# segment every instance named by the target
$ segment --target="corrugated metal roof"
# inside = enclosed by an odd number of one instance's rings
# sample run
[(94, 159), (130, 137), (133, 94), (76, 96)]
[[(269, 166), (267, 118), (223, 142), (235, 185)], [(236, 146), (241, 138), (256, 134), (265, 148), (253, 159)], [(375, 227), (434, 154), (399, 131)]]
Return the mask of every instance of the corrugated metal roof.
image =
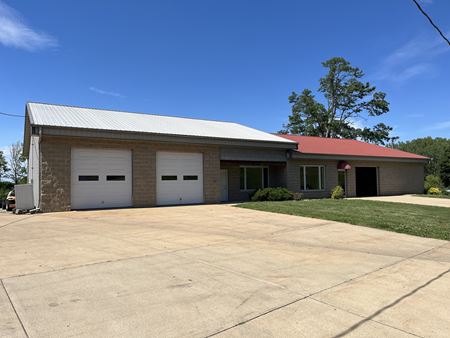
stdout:
[(109, 131), (134, 132), (199, 137), (253, 141), (284, 143), (296, 143), (275, 135), (264, 132), (235, 123), (196, 119), (116, 111), (58, 105), (39, 103), (28, 103), (27, 105), (31, 124), (35, 126), (43, 126), (86, 129), (95, 129)]
[(340, 139), (309, 136), (287, 135), (280, 135), (281, 137), (295, 141), (298, 143), (297, 151), (303, 154), (326, 155), (360, 156), (365, 157), (375, 157), (398, 158), (410, 159), (427, 160), (427, 157), (390, 148), (388, 148), (356, 140), (348, 139)]

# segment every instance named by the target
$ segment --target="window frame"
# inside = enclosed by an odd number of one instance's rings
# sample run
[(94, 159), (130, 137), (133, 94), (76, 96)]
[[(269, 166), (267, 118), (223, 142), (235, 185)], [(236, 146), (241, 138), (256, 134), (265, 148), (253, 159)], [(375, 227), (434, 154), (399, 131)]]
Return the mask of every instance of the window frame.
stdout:
[[(312, 164), (310, 165), (301, 165), (299, 166), (300, 186), (300, 191), (309, 192), (319, 192), (326, 191), (326, 166), (324, 165), (318, 165)], [(306, 184), (306, 168), (309, 167), (313, 167), (317, 168), (318, 172), (319, 184), (319, 189), (307, 189)], [(301, 168), (303, 168), (303, 188), (302, 185), (302, 179), (300, 175), (301, 171)], [(324, 181), (322, 182), (321, 168), (323, 168), (323, 179)]]
[[(241, 185), (240, 187), (240, 191), (244, 192), (253, 191), (260, 189), (268, 188), (270, 185), (270, 181), (269, 166), (262, 166), (258, 165), (250, 166), (252, 165), (248, 166), (240, 166), (239, 169), (239, 174), (241, 169), (244, 169), (244, 189), (241, 188)], [(247, 173), (246, 169), (249, 168), (261, 168), (261, 177), (262, 187), (257, 189), (248, 189), (247, 186)], [(267, 186), (265, 186), (264, 173), (265, 169), (267, 169)]]

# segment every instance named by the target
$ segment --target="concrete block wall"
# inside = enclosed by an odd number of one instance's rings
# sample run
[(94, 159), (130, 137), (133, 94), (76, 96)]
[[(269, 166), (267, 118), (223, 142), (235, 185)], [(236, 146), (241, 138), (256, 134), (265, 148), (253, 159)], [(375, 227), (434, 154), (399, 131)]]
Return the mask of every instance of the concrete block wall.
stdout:
[(132, 153), (132, 159), (133, 181), (132, 185), (133, 197), (133, 206), (139, 207), (156, 206), (156, 151), (199, 152), (203, 154), (204, 203), (220, 203), (220, 157), (219, 146), (207, 145), (180, 144), (142, 141), (128, 141), (48, 136), (43, 136), (41, 142), (41, 209), (45, 212), (70, 210), (71, 164), (71, 147), (86, 148), (103, 148), (130, 149)]
[[(331, 191), (338, 183), (337, 169), (337, 165), (338, 161), (332, 160), (294, 159), (296, 160), (289, 160), (287, 164), (287, 188), (292, 191), (297, 192), (301, 192), (304, 198), (323, 198), (331, 196)], [(300, 191), (300, 165), (321, 165), (325, 166), (325, 189), (320, 191)]]
[[(347, 161), (353, 168), (346, 172), (347, 183), (346, 192), (347, 197), (356, 197), (356, 184), (355, 167), (378, 167), (378, 195), (391, 195), (423, 193), (424, 169), (424, 163), (377, 161), (351, 161)], [(287, 162), (287, 185), (288, 189), (296, 192), (300, 191), (300, 169), (300, 165), (324, 165), (326, 178), (324, 191), (301, 191), (305, 198), (325, 198), (330, 196), (332, 190), (338, 183), (338, 174), (337, 167), (338, 161), (330, 160), (294, 159)]]

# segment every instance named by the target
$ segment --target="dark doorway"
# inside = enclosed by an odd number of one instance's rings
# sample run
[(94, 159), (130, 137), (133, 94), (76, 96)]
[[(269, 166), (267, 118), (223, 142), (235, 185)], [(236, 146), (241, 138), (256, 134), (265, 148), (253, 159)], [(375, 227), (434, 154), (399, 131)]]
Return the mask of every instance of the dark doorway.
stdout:
[(377, 167), (356, 167), (356, 194), (358, 197), (371, 196), (377, 196)]

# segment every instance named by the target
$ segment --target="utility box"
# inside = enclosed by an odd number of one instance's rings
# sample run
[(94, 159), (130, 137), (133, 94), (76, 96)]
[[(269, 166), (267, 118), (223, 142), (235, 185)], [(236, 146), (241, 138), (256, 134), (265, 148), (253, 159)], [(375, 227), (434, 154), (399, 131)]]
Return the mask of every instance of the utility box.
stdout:
[(29, 210), (34, 209), (35, 205), (34, 206), (33, 189), (32, 184), (20, 184), (14, 186), (15, 191), (16, 203), (16, 209), (21, 210)]

